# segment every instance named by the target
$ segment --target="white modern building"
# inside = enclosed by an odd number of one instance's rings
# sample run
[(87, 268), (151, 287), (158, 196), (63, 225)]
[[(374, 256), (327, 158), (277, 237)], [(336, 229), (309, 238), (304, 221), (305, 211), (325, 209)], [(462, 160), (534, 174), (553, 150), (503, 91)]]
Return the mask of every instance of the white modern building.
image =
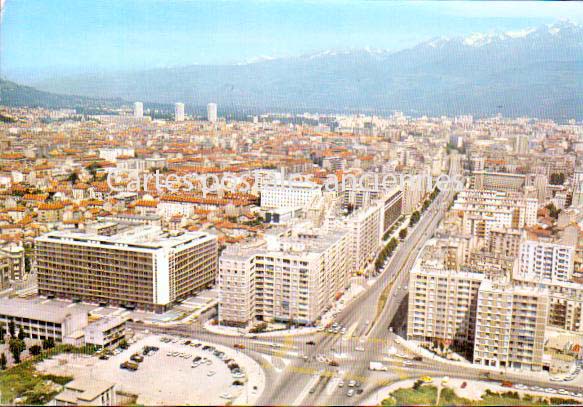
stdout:
[(162, 312), (175, 301), (189, 296), (205, 288), (214, 282), (217, 270), (218, 245), (216, 236), (200, 232), (176, 234), (164, 233), (156, 226), (132, 226), (108, 236), (95, 233), (87, 233), (76, 231), (60, 231), (50, 232), (37, 238), (35, 244), (38, 280), (38, 291), (41, 295)]
[(207, 106), (207, 120), (212, 123), (216, 123), (218, 119), (218, 108), (216, 103), (209, 103)]
[(336, 297), (348, 286), (350, 273), (349, 236), (345, 231), (333, 231), (326, 233), (310, 230), (296, 231), (286, 230), (279, 233), (266, 236), (265, 242), (257, 242), (249, 246), (233, 246), (226, 249), (221, 256), (219, 263), (219, 322), (225, 324), (242, 326), (255, 321), (279, 321), (307, 325), (315, 323), (321, 315), (333, 302)]
[(514, 285), (507, 281), (498, 281), (484, 280), (480, 286), (476, 319), (476, 325), (473, 362), (480, 365), (498, 368), (511, 368), (525, 370), (542, 370), (546, 327), (548, 314), (549, 296), (548, 290), (537, 287), (522, 287), (518, 285)]
[(322, 196), (322, 189), (320, 185), (309, 181), (296, 181), (272, 180), (264, 183), (261, 188), (261, 209), (269, 209), (287, 207), (293, 208), (304, 207), (310, 203), (314, 198)]
[(462, 217), (462, 226), (464, 234), (475, 236), (489, 241), (491, 231), (502, 228), (521, 229), (535, 224), (538, 205), (537, 198), (525, 198), (522, 194), (485, 190), (467, 190), (460, 191), (451, 211), (458, 212)]
[(574, 246), (564, 244), (554, 241), (532, 240), (529, 239), (522, 242), (520, 246), (519, 257), (519, 265), (518, 274), (536, 280), (540, 280), (547, 279), (553, 281), (570, 281), (572, 277), (574, 266), (574, 258), (575, 250)]
[(134, 105), (134, 117), (137, 118), (142, 118), (144, 110), (143, 109), (143, 103), (141, 102), (135, 102)]
[(63, 391), (56, 396), (48, 405), (57, 406), (114, 406), (119, 404), (116, 395), (116, 383), (88, 378), (74, 380), (64, 385)]
[(25, 337), (39, 340), (52, 339), (56, 342), (66, 342), (76, 332), (80, 332), (88, 325), (88, 318), (87, 311), (73, 307), (65, 307), (61, 305), (51, 304), (35, 303), (27, 300), (15, 298), (2, 298), (0, 301), (0, 325), (7, 333), (9, 323), (13, 321), (16, 328), (16, 334), (22, 329)]
[(454, 344), (472, 347), (473, 343), (476, 317), (476, 309), (478, 298), (478, 291), (485, 276), (479, 273), (457, 271), (417, 264), (412, 271), (410, 276), (409, 289), (407, 339), (430, 343), (437, 340), (447, 345)]
[(180, 122), (185, 120), (185, 107), (184, 103), (177, 102), (176, 104), (175, 102), (175, 120), (176, 122)]

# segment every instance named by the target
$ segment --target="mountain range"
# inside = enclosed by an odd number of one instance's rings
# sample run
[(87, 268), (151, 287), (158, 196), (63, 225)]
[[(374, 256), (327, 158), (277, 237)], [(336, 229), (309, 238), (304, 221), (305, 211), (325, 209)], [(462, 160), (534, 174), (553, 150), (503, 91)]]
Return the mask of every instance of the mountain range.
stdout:
[(162, 103), (184, 102), (190, 106), (200, 106), (212, 101), (217, 103), (223, 112), (240, 109), (262, 111), (337, 111), (382, 113), (398, 110), (415, 115), (440, 115), (471, 114), (482, 116), (500, 113), (506, 116), (527, 116), (565, 120), (570, 118), (583, 119), (583, 27), (569, 22), (559, 22), (552, 25), (519, 31), (493, 34), (473, 34), (467, 37), (437, 38), (397, 52), (369, 49), (322, 52), (290, 58), (263, 58), (235, 65), (197, 65), (112, 74), (100, 74), (60, 77), (29, 84), (42, 91), (66, 95)]

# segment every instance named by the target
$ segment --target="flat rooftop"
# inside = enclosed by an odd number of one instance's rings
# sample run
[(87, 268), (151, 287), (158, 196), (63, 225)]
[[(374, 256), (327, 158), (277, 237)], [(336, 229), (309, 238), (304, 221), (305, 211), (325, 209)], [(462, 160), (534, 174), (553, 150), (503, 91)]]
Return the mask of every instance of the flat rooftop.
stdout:
[(77, 314), (87, 314), (87, 311), (74, 306), (67, 307), (53, 303), (42, 303), (29, 301), (24, 299), (14, 298), (0, 298), (0, 315), (7, 315), (22, 318), (28, 318), (33, 320), (37, 320), (56, 323), (62, 323), (68, 315)]
[(96, 245), (118, 247), (122, 248), (127, 247), (146, 249), (153, 250), (167, 248), (173, 248), (196, 241), (202, 242), (212, 240), (216, 238), (214, 235), (202, 232), (188, 232), (177, 234), (163, 233), (159, 226), (138, 226), (125, 229), (116, 234), (109, 236), (102, 235), (94, 233), (87, 233), (83, 231), (69, 230), (50, 232), (39, 237), (37, 241), (49, 242), (76, 243), (82, 243)]

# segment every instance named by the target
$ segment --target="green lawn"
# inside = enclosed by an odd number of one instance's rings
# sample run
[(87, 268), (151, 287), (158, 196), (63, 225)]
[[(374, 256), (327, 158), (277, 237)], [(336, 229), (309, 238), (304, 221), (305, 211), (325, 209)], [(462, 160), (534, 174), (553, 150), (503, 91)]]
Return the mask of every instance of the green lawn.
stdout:
[(382, 401), (383, 406), (419, 405), (434, 405), (437, 394), (437, 390), (435, 386), (421, 386), (418, 390), (408, 389), (399, 389), (390, 394), (392, 397)]
[(18, 398), (22, 399), (20, 404), (33, 405), (39, 405), (48, 403), (54, 396), (60, 392), (61, 385), (66, 384), (74, 378), (66, 376), (46, 375), (36, 372), (35, 364), (47, 358), (63, 352), (74, 353), (93, 353), (93, 349), (85, 348), (77, 348), (65, 345), (60, 345), (48, 351), (44, 351), (39, 355), (25, 361), (18, 365), (0, 372), (0, 404), (5, 405), (14, 404), (14, 400)]
[[(486, 392), (479, 401), (466, 399), (456, 395), (454, 390), (445, 387), (440, 394), (439, 406), (531, 406), (554, 405), (576, 405), (581, 404), (574, 400), (563, 399), (556, 397), (544, 397), (526, 395), (520, 400), (518, 393), (510, 391), (502, 393), (498, 393)], [(399, 389), (391, 393), (390, 397), (382, 401), (381, 405), (386, 406), (409, 406), (413, 405), (420, 406), (436, 406), (437, 389), (434, 385), (423, 385), (416, 390), (411, 388), (407, 389)]]

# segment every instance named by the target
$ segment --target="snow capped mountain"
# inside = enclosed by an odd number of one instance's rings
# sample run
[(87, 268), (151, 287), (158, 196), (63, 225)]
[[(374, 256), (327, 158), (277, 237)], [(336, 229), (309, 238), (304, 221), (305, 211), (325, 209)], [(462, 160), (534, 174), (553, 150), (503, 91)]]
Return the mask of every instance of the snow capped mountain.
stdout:
[(486, 33), (476, 32), (464, 37), (456, 37), (452, 38), (442, 37), (434, 38), (419, 45), (434, 48), (441, 48), (445, 46), (453, 44), (457, 46), (462, 45), (476, 48), (508, 41), (517, 40), (540, 40), (545, 37), (556, 37), (555, 39), (575, 35), (580, 37), (582, 26), (576, 23), (565, 20), (546, 26), (542, 26), (538, 28), (529, 28), (513, 31)]
[(346, 50), (326, 50), (296, 57), (261, 57), (236, 65), (200, 65), (107, 75), (57, 78), (34, 84), (42, 90), (56, 93), (168, 103), (178, 100), (193, 104), (214, 100), (221, 105), (276, 109), (329, 109), (410, 110), (430, 114), (486, 114), (527, 115), (537, 117), (572, 118), (583, 119), (583, 106), (580, 95), (583, 91), (583, 29), (580, 25), (562, 21), (551, 25), (504, 32), (476, 33), (464, 37), (434, 38), (411, 48), (397, 51), (370, 48)]

